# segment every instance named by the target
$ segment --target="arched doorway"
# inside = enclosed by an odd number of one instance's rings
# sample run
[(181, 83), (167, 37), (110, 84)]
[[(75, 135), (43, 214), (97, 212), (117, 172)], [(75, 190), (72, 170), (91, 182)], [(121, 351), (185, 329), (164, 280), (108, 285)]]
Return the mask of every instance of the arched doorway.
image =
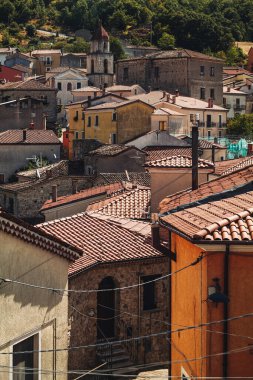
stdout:
[(100, 290), (106, 290), (97, 293), (97, 338), (100, 339), (113, 338), (115, 335), (115, 310), (116, 304), (115, 299), (116, 295), (115, 288), (115, 283), (112, 277), (106, 277), (100, 282), (99, 287)]

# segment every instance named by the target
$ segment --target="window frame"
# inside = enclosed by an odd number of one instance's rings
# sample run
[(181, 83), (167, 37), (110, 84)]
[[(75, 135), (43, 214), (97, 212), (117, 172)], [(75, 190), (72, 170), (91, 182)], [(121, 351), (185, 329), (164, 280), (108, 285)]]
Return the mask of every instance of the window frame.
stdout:
[[(146, 312), (159, 309), (158, 308), (157, 303), (157, 290), (156, 281), (153, 281), (161, 276), (161, 274), (148, 274), (150, 275), (145, 275), (141, 276), (142, 286), (142, 312)], [(153, 287), (153, 292), (152, 290), (153, 296), (153, 302), (151, 302), (151, 293), (150, 288), (151, 284)], [(145, 303), (145, 296), (147, 299)], [(145, 282), (149, 282), (146, 285)], [(145, 291), (146, 293), (146, 297), (145, 295)], [(147, 306), (150, 305), (151, 303), (151, 306)]]
[(9, 380), (13, 380), (14, 379), (13, 374), (13, 368), (14, 370), (13, 361), (13, 347), (18, 344), (25, 340), (30, 338), (30, 337), (38, 335), (38, 379), (36, 380), (41, 380), (41, 360), (42, 362), (41, 353), (41, 343), (42, 339), (41, 334), (41, 329), (37, 329), (25, 334), (18, 338), (11, 341), (10, 349), (9, 362), (10, 367), (9, 376)]
[[(200, 100), (205, 100), (206, 98), (206, 92), (205, 89), (206, 91), (205, 87), (200, 87)], [(205, 96), (202, 96), (203, 95)]]
[(89, 116), (87, 118), (87, 127), (91, 127), (92, 123), (92, 118), (93, 117)]
[(95, 119), (94, 126), (97, 127), (99, 126), (99, 115), (95, 115)]
[(200, 76), (204, 76), (205, 74), (205, 66), (204, 65), (200, 65)]
[(57, 87), (58, 91), (62, 91), (62, 82), (57, 82)]

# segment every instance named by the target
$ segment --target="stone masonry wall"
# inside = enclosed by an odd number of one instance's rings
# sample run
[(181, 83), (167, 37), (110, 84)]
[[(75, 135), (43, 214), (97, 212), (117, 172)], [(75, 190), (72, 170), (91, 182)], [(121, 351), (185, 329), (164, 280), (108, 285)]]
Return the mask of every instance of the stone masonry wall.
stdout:
[[(168, 327), (168, 278), (155, 282), (155, 290), (157, 305), (156, 309), (149, 311), (143, 311), (143, 288), (142, 286), (119, 291), (115, 291), (116, 303), (116, 322), (115, 337), (118, 341), (123, 338), (123, 328), (120, 320), (132, 329), (132, 337), (143, 336), (166, 331)], [(74, 277), (70, 278), (69, 283), (70, 289), (98, 289), (100, 283), (104, 278), (109, 276), (113, 278), (117, 288), (139, 283), (139, 276), (148, 275), (163, 275), (168, 273), (168, 258), (163, 258), (149, 259), (127, 263), (115, 263), (100, 265), (84, 272)], [(77, 294), (71, 293), (69, 300), (70, 346), (91, 345), (97, 343), (97, 293), (82, 293)], [(162, 362), (167, 360), (167, 343), (166, 334), (147, 339), (139, 340), (137, 347), (138, 356), (135, 364)], [(96, 352), (96, 348), (84, 348), (86, 349), (69, 350), (69, 369), (72, 370), (84, 368), (93, 368), (97, 365)]]

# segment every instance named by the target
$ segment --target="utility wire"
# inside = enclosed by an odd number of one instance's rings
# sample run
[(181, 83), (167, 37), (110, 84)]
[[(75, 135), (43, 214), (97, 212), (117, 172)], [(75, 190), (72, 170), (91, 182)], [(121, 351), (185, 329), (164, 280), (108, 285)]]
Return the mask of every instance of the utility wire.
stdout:
[[(169, 333), (176, 333), (195, 329), (216, 324), (224, 323), (226, 321), (232, 321), (239, 320), (244, 318), (253, 317), (253, 312), (248, 313), (226, 319), (219, 320), (186, 327), (179, 328), (174, 330), (168, 330), (160, 332), (142, 336), (134, 337), (126, 339), (121, 340), (113, 341), (113, 343), (122, 343), (141, 340), (152, 337), (156, 337), (165, 335)], [(43, 350), (21, 351), (13, 353), (9, 352), (0, 352), (0, 355), (11, 355), (27, 353), (40, 352), (46, 353), (47, 352), (54, 352), (69, 351), (81, 349), (86, 348), (90, 348), (107, 346), (109, 344), (106, 342), (102, 342), (100, 343), (85, 345), (76, 346), (65, 348), (51, 349)], [(246, 337), (244, 338), (253, 339), (252, 337)], [(249, 346), (246, 347), (249, 349)]]
[(165, 279), (199, 263), (205, 256), (202, 253), (198, 258), (191, 263), (173, 272), (159, 277), (152, 280), (122, 287), (115, 288), (109, 289), (93, 289), (81, 290), (69, 289), (51, 288), (32, 284), (6, 278), (1, 278), (0, 276), (0, 281), (4, 282), (5, 283), (11, 283), (29, 287), (40, 289), (57, 292), (64, 293), (93, 293), (113, 291), (123, 290), (130, 289), (142, 286)]

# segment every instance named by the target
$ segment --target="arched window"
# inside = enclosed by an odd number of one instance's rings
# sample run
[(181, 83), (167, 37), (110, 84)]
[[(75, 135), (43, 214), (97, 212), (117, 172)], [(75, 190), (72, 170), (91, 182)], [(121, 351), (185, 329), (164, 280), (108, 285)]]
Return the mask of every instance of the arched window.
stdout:
[(94, 61), (92, 58), (91, 63), (91, 72), (93, 75), (94, 71)]
[(104, 61), (104, 73), (107, 74), (108, 72), (108, 61), (106, 58)]
[(72, 83), (68, 82), (67, 85), (67, 91), (72, 91)]

